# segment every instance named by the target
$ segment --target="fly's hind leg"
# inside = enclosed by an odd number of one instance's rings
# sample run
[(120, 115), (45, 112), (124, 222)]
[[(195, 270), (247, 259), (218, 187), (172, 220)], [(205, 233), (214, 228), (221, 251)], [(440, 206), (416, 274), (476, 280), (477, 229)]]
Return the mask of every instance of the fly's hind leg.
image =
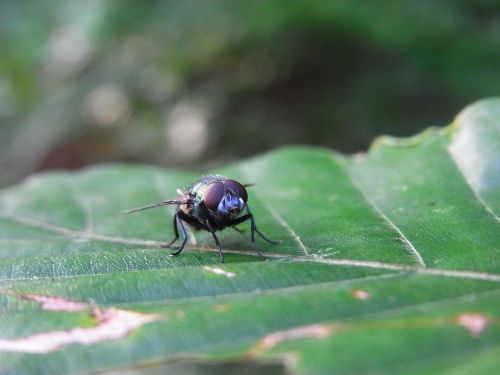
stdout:
[(232, 226), (233, 229), (239, 233), (241, 233), (245, 232), (245, 229), (236, 227), (237, 226)]

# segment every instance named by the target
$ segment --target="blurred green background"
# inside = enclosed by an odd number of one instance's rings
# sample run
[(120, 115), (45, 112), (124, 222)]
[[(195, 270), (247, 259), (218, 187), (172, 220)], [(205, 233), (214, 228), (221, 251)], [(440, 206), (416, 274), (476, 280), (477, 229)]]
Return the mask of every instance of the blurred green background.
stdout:
[(428, 126), (448, 124), (459, 110), (472, 101), (500, 93), (500, 2), (496, 0), (419, 1), (307, 1), (260, 0), (246, 1), (214, 0), (151, 1), (113, 0), (0, 0), (0, 186), (10, 184), (35, 171), (57, 168), (75, 168), (97, 162), (118, 161), (154, 163), (175, 168), (199, 169), (220, 164), (287, 144), (309, 144), (326, 146), (345, 152), (363, 151), (376, 135), (411, 135)]

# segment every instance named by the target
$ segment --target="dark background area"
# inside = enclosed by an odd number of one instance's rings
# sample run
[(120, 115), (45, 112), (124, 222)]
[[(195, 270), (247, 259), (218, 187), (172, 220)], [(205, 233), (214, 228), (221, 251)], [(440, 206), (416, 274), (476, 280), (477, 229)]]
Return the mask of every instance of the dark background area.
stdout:
[(500, 94), (500, 4), (497, 0), (451, 1), (283, 1), (279, 0), (251, 1), (207, 0), (203, 1), (63, 0), (1, 0), (0, 5), (0, 186), (11, 184), (36, 171), (58, 168), (76, 168), (98, 162), (116, 161), (153, 163), (174, 168), (203, 169), (288, 144), (321, 145), (349, 153), (365, 150), (374, 137), (381, 134), (403, 136), (415, 134), (427, 126), (449, 124), (456, 113), (472, 101)]

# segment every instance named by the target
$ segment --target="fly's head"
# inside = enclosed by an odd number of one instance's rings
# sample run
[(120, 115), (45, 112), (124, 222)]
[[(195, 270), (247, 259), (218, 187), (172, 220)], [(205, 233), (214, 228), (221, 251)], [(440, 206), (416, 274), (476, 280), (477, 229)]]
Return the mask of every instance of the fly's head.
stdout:
[(248, 199), (248, 195), (245, 187), (237, 181), (229, 179), (224, 179), (224, 180), (211, 183), (205, 192), (203, 199), (206, 208), (217, 217), (228, 219), (233, 219), (237, 218), (245, 207)]

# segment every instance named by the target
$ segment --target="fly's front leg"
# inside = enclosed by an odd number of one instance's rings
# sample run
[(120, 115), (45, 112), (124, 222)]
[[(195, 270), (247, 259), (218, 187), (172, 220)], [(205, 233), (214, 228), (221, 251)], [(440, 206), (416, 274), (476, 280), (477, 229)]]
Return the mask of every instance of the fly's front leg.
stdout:
[[(256, 247), (255, 242), (255, 232), (256, 232), (267, 241), (272, 243), (276, 243), (273, 241), (271, 241), (264, 237), (256, 227), (255, 222), (253, 218), (253, 216), (250, 212), (236, 219), (232, 224), (232, 225), (236, 225), (244, 222), (248, 220), (250, 220), (251, 226), (250, 234), (252, 246), (259, 256), (264, 257), (264, 256), (260, 250)], [(248, 206), (247, 209), (248, 211)]]
[[(248, 206), (246, 208), (248, 213), (237, 220), (235, 221), (238, 223), (248, 220), (250, 220), (251, 224), (251, 239), (253, 244), (255, 242), (254, 237), (255, 239), (255, 232), (263, 239), (267, 242), (271, 244), (278, 244), (281, 242), (279, 241), (275, 241), (268, 238), (257, 228), (253, 215), (250, 210)], [(239, 219), (243, 219), (240, 222)]]
[(175, 217), (176, 229), (175, 231), (177, 236), (176, 239), (178, 238), (178, 232), (177, 227), (180, 228), (182, 236), (183, 236), (183, 241), (179, 249), (176, 251), (170, 254), (171, 256), (175, 256), (180, 254), (183, 250), (187, 242), (188, 238), (187, 232), (181, 217), (179, 213), (176, 213)]
[(167, 244), (162, 244), (161, 247), (163, 248), (167, 248), (171, 246), (172, 244), (176, 242), (179, 237), (179, 235), (177, 225), (177, 215), (176, 213), (173, 217), (173, 226), (174, 234), (175, 236), (173, 240)]
[(253, 215), (250, 213), (248, 213), (236, 219), (231, 223), (231, 227), (235, 227), (234, 226), (242, 223), (248, 220), (251, 220), (251, 241), (254, 247), (255, 247), (254, 233), (255, 231), (255, 224), (253, 219)]
[(277, 241), (271, 240), (265, 236), (264, 235), (255, 224), (255, 221), (251, 212), (250, 213), (250, 209), (247, 205), (247, 209), (249, 216), (250, 214), (250, 222), (251, 220), (253, 230), (265, 241), (274, 245), (276, 245), (280, 243), (280, 241)]
[(207, 220), (205, 224), (211, 233), (215, 242), (220, 255), (220, 259), (221, 263), (224, 263), (224, 259), (220, 243), (215, 233), (215, 231), (209, 221)]

